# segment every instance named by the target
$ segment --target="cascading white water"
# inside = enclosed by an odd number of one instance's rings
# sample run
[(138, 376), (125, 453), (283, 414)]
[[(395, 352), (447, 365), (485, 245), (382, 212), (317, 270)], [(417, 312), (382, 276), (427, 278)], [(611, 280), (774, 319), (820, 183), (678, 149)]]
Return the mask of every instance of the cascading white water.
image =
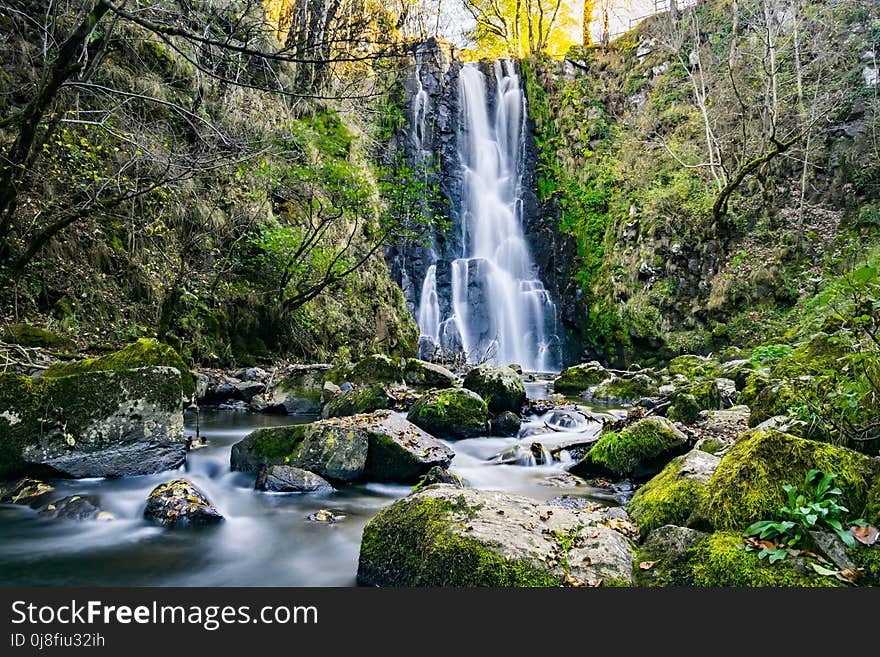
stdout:
[[(521, 160), (524, 149), (525, 98), (513, 62), (496, 62), (494, 66), (496, 93), (491, 103), (487, 91), (487, 79), (476, 64), (465, 64), (459, 74), (459, 92), (461, 115), (458, 144), (462, 174), (461, 235), (462, 253), (451, 263), (452, 315), (442, 321), (438, 343), (448, 350), (463, 351), (469, 362), (518, 363), (531, 371), (547, 371), (557, 368), (553, 347), (555, 337), (550, 329), (556, 311), (547, 291), (538, 277), (523, 232), (521, 212)], [(422, 334), (431, 336), (435, 325), (430, 293), (436, 294), (436, 265), (429, 269), (420, 304), (419, 323)]]

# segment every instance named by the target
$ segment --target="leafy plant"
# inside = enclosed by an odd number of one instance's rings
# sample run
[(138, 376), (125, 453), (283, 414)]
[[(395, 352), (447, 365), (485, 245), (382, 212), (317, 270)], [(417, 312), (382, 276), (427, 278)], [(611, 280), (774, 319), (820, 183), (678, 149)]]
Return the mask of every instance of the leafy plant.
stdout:
[[(788, 483), (782, 487), (787, 496), (787, 503), (779, 509), (780, 520), (762, 520), (751, 525), (745, 532), (746, 537), (756, 536), (761, 540), (759, 558), (769, 558), (770, 564), (782, 560), (788, 556), (790, 548), (794, 548), (801, 544), (808, 531), (826, 528), (833, 530), (848, 547), (855, 547), (855, 540), (851, 533), (844, 528), (845, 514), (850, 513), (847, 508), (838, 503), (837, 499), (842, 493), (841, 489), (833, 485), (837, 475), (833, 473), (824, 474), (815, 468), (806, 473), (802, 489)], [(750, 545), (746, 549), (759, 549)]]

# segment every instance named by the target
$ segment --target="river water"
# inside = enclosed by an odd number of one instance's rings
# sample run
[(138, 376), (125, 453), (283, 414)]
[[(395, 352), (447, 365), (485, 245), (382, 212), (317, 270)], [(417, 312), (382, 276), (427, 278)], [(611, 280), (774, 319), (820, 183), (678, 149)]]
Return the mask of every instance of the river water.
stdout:
[[(100, 507), (114, 515), (115, 520), (47, 520), (25, 505), (0, 505), (0, 586), (354, 586), (360, 541), (364, 525), (383, 507), (410, 492), (410, 486), (371, 483), (349, 486), (327, 496), (265, 493), (253, 490), (255, 474), (229, 471), (230, 447), (255, 428), (296, 423), (294, 418), (202, 410), (200, 428), (209, 445), (191, 452), (183, 468), (147, 476), (117, 479), (53, 480), (56, 489), (48, 498), (53, 501), (68, 495), (93, 495), (100, 498)], [(485, 437), (448, 443), (456, 452), (451, 469), (475, 488), (501, 490), (546, 500), (563, 494), (606, 501), (600, 490), (586, 487), (560, 489), (546, 485), (547, 478), (562, 473), (565, 464), (532, 466), (491, 464), (487, 459), (519, 443), (527, 448), (536, 439), (548, 446), (575, 436), (553, 432), (536, 437), (514, 438)], [(201, 488), (227, 519), (217, 527), (169, 530), (149, 524), (142, 516), (147, 495), (156, 485), (182, 475)], [(321, 508), (346, 516), (334, 525), (309, 521), (308, 516)], [(545, 384), (526, 385), (531, 398), (546, 397)], [(546, 418), (533, 416), (523, 428), (540, 432)], [(591, 421), (582, 437), (599, 431), (599, 424)], [(194, 417), (187, 416), (187, 432), (194, 432)]]

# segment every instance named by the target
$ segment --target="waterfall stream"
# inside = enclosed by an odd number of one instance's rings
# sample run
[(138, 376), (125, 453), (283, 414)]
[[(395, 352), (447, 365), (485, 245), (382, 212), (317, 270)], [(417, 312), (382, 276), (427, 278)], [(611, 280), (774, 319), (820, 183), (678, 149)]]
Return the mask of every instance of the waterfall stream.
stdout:
[(438, 263), (427, 270), (418, 307), (417, 319), (422, 337), (446, 353), (463, 353), (468, 362), (517, 363), (532, 371), (551, 371), (558, 368), (557, 338), (553, 329), (556, 312), (549, 294), (539, 277), (524, 234), (522, 212), (522, 165), (527, 104), (513, 62), (499, 61), (494, 63), (494, 96), (490, 91), (493, 86), (476, 63), (465, 64), (460, 71), (458, 83), (460, 118), (457, 142), (462, 184), (460, 234), (461, 251), (451, 262), (451, 302), (444, 317), (438, 287)]

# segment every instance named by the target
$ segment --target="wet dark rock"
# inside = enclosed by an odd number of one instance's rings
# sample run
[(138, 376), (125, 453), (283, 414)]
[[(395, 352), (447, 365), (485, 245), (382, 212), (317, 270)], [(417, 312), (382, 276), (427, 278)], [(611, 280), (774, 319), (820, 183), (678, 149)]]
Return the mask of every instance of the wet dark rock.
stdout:
[(497, 413), (505, 411), (520, 412), (526, 400), (525, 388), (519, 375), (509, 367), (502, 367), (487, 365), (479, 365), (468, 372), (464, 379), (463, 387), (480, 395), (486, 403), (490, 412)]
[(456, 382), (456, 377), (451, 371), (440, 365), (411, 358), (407, 360), (404, 370), (404, 379), (407, 385), (416, 387), (431, 388), (448, 388), (454, 386)]
[(432, 435), (442, 438), (470, 438), (487, 434), (489, 427), (489, 415), (487, 405), (479, 395), (469, 390), (457, 388), (451, 388), (428, 393), (417, 400), (410, 408), (407, 419)]
[(446, 484), (454, 486), (458, 488), (465, 488), (465, 482), (461, 477), (440, 466), (433, 466), (422, 479), (416, 489), (435, 484)]
[(40, 510), (39, 516), (49, 519), (72, 520), (81, 521), (95, 519), (108, 520), (113, 518), (112, 514), (101, 510), (99, 498), (95, 496), (90, 496), (71, 495), (55, 501)]
[(43, 496), (49, 494), (55, 490), (53, 486), (40, 480), (29, 478), (25, 478), (12, 482), (7, 482), (0, 486), (0, 503), (25, 504), (29, 504), (38, 500)]
[(493, 417), (490, 423), (490, 431), (493, 435), (505, 437), (512, 437), (517, 435), (521, 426), (521, 420), (519, 416), (510, 411), (505, 411)]
[(271, 492), (300, 493), (329, 493), (334, 491), (333, 486), (323, 478), (312, 472), (291, 466), (283, 465), (265, 466), (259, 470), (255, 483), (255, 489)]
[(177, 479), (160, 485), (153, 489), (148, 498), (144, 514), (147, 519), (167, 527), (194, 526), (212, 525), (223, 521), (224, 517), (220, 513), (210, 502), (202, 491), (185, 479)]
[(264, 384), (254, 381), (246, 381), (240, 383), (234, 384), (233, 387), (235, 390), (235, 397), (240, 400), (246, 402), (250, 402), (255, 396), (264, 392), (265, 388)]
[(342, 520), (347, 516), (327, 509), (321, 509), (307, 516), (307, 519), (314, 522), (329, 524), (334, 524)]

